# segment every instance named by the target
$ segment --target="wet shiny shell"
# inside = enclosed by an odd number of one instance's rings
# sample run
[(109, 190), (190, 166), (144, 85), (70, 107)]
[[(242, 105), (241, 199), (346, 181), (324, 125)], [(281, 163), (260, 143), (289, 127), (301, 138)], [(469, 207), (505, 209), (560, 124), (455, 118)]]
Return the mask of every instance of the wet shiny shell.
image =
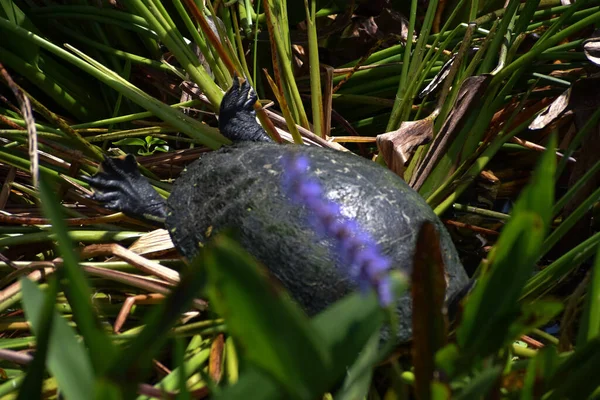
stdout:
[[(393, 259), (394, 267), (411, 270), (416, 238), (421, 223), (426, 220), (434, 222), (440, 234), (448, 281), (448, 297), (467, 283), (467, 278), (451, 239), (442, 224), (425, 201), (402, 180), (390, 171), (358, 156), (316, 147), (281, 145), (266, 143), (241, 143), (206, 154), (190, 165), (176, 182), (168, 202), (167, 227), (177, 248), (190, 260), (198, 253), (199, 245), (223, 228), (232, 228), (238, 233), (241, 244), (277, 278), (309, 315), (314, 315), (354, 289), (336, 257), (334, 242), (317, 234), (307, 222), (307, 210), (290, 201), (281, 186), (281, 158), (301, 153), (310, 158), (310, 176), (319, 180), (327, 197), (341, 205), (344, 216), (355, 219), (379, 244), (382, 251)], [(407, 295), (401, 299), (398, 309), (400, 318), (399, 339), (403, 342), (411, 337), (411, 304)]]

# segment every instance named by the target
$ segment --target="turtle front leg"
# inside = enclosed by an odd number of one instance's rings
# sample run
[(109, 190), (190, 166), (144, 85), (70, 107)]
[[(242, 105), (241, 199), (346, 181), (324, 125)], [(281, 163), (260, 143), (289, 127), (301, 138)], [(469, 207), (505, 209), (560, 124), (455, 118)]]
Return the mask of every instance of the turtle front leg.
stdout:
[(219, 127), (220, 131), (224, 136), (233, 141), (249, 141), (272, 142), (272, 140), (256, 120), (255, 112), (253, 106), (257, 100), (257, 96), (247, 80), (240, 85), (238, 77), (234, 77), (233, 84), (231, 88), (225, 93), (221, 103), (219, 115)]
[(91, 198), (104, 203), (107, 208), (124, 213), (133, 217), (140, 217), (152, 222), (163, 225), (166, 218), (166, 204), (164, 200), (153, 188), (148, 180), (139, 172), (135, 159), (131, 154), (125, 157), (117, 158), (105, 158), (98, 173), (91, 177), (82, 177), (95, 190)]

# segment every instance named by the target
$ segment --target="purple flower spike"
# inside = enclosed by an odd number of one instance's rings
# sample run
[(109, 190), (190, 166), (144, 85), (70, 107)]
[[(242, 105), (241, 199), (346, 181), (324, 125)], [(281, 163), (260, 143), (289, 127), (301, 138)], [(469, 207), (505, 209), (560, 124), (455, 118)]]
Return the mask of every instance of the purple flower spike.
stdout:
[(324, 237), (333, 237), (336, 241), (342, 263), (346, 265), (348, 274), (363, 292), (371, 288), (377, 292), (380, 304), (384, 307), (389, 306), (393, 300), (389, 275), (392, 260), (382, 254), (377, 244), (367, 232), (363, 231), (357, 222), (342, 215), (340, 205), (325, 198), (320, 183), (316, 180), (308, 177), (309, 161), (304, 155), (283, 160), (284, 172), (282, 185), (284, 190), (293, 201), (307, 208), (310, 214), (309, 221), (315, 230)]

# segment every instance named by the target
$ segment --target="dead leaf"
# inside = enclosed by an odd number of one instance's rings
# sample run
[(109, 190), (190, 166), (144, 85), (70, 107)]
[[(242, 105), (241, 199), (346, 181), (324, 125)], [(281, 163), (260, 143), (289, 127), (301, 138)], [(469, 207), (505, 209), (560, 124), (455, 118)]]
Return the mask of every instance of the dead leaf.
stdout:
[(135, 253), (147, 257), (162, 255), (174, 249), (174, 246), (172, 242), (168, 231), (164, 229), (157, 229), (143, 235), (128, 248)]
[(491, 74), (467, 77), (462, 84), (455, 104), (449, 114), (440, 131), (434, 139), (426, 155), (417, 168), (411, 179), (410, 185), (416, 190), (420, 188), (439, 160), (452, 142), (454, 138), (459, 132), (467, 118), (474, 104), (479, 105), (482, 95), (485, 91), (491, 78)]
[(445, 62), (438, 73), (426, 87), (419, 93), (418, 97), (422, 99), (424, 98), (436, 90), (445, 80), (448, 76), (450, 72), (451, 67), (456, 59), (456, 54), (454, 54), (449, 60)]
[(209, 375), (215, 383), (219, 383), (222, 377), (223, 371), (223, 361), (224, 341), (223, 334), (219, 334), (213, 342), (211, 346), (209, 360)]
[(417, 121), (404, 121), (397, 130), (378, 135), (377, 138), (377, 146), (385, 161), (389, 169), (401, 177), (404, 175), (406, 165), (414, 153), (417, 147), (430, 142), (433, 137), (433, 118), (427, 118)]
[(596, 109), (600, 106), (600, 76), (581, 79), (576, 81), (551, 104), (543, 111), (538, 116), (528, 127), (533, 130), (542, 129), (563, 115), (573, 110), (581, 111), (585, 110)]
[(571, 94), (571, 88), (570, 88), (564, 92), (553, 102), (542, 111), (530, 124), (528, 128), (532, 130), (537, 130), (543, 128), (559, 117), (567, 108), (569, 103), (569, 99)]
[(426, 399), (431, 398), (431, 383), (434, 378), (435, 366), (435, 355), (438, 350), (445, 345), (447, 334), (447, 323), (444, 311), (445, 294), (447, 283), (438, 234), (433, 224), (426, 221), (421, 227), (418, 235), (414, 259), (414, 266), (411, 279), (412, 284), (411, 288), (413, 304), (413, 344), (412, 348), (415, 378), (415, 393), (417, 399)]
[(597, 65), (600, 65), (600, 32), (596, 31), (591, 38), (584, 41), (583, 46), (584, 53), (588, 60)]

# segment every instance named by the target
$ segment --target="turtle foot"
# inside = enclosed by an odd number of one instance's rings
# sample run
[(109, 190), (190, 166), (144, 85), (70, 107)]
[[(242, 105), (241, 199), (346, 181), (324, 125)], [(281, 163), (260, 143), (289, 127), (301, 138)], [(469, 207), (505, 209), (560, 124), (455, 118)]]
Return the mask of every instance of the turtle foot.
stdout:
[(141, 217), (152, 222), (163, 223), (166, 217), (166, 209), (165, 202), (162, 198), (153, 188), (147, 179), (139, 172), (135, 159), (131, 154), (121, 158), (105, 158), (98, 173), (91, 177), (82, 177), (94, 190), (94, 194), (90, 197), (94, 200), (104, 203), (106, 207), (112, 210), (119, 211), (133, 217)]
[(248, 81), (244, 81), (240, 86), (239, 77), (234, 77), (233, 84), (231, 88), (225, 93), (221, 103), (219, 115), (219, 129), (224, 136), (233, 141), (272, 141), (256, 120), (254, 105), (257, 100), (257, 96)]

